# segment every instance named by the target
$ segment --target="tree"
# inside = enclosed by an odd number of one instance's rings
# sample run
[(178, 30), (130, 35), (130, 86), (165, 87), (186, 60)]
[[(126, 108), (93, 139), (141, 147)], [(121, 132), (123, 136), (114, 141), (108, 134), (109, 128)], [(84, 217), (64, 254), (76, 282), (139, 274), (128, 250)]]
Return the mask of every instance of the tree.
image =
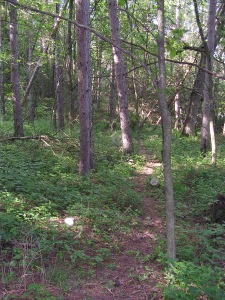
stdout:
[(112, 125), (114, 118), (115, 120), (116, 114), (116, 94), (115, 77), (115, 71), (114, 62), (112, 59), (111, 67), (110, 82), (110, 86), (109, 103), (109, 112), (110, 122)]
[[(201, 134), (201, 151), (205, 152), (209, 149), (210, 141), (210, 118), (211, 114), (212, 94), (212, 87), (213, 83), (212, 79), (212, 75), (207, 72), (205, 74), (204, 101), (203, 106), (202, 131)], [(208, 18), (207, 42), (204, 43), (205, 47), (206, 59), (206, 67), (211, 73), (213, 69), (213, 58), (215, 43), (215, 39), (216, 17), (216, 8), (217, 0), (210, 0)], [(201, 27), (200, 30), (201, 32)], [(202, 38), (203, 40), (203, 35)]]
[[(73, 48), (72, 43), (73, 45), (72, 36), (72, 23), (70, 22), (68, 22), (68, 33), (67, 42), (68, 46), (67, 55), (68, 77), (69, 98), (70, 107), (69, 108), (69, 114), (70, 128), (73, 129), (75, 118), (75, 102), (73, 90), (73, 78), (74, 74), (73, 69)], [(69, 0), (69, 19), (72, 20), (73, 18), (74, 5), (74, 1), (73, 0)]]
[(111, 33), (113, 47), (112, 47), (115, 69), (115, 74), (117, 86), (118, 98), (119, 106), (120, 124), (121, 128), (122, 140), (123, 149), (124, 153), (129, 153), (133, 152), (133, 146), (130, 125), (128, 110), (128, 106), (127, 87), (125, 75), (124, 65), (122, 53), (120, 47), (120, 34), (119, 21), (117, 13), (117, 5), (116, 0), (108, 0), (109, 13)]
[[(199, 47), (195, 48), (200, 54), (199, 65), (194, 82), (189, 101), (188, 109), (183, 127), (182, 134), (187, 136), (191, 135), (195, 133), (195, 126), (197, 121), (197, 117), (201, 103), (201, 101), (203, 98), (204, 91), (205, 75), (206, 61), (205, 40), (205, 36), (203, 39), (203, 33), (202, 31), (201, 43)], [(214, 45), (215, 50), (220, 41), (223, 35), (224, 23), (225, 4), (223, 1), (218, 8), (218, 14), (217, 19), (215, 36)], [(195, 12), (198, 26), (202, 27), (198, 10), (198, 4), (199, 3), (195, 2)], [(194, 49), (194, 47), (190, 47), (190, 49)]]
[[(180, 90), (178, 90), (175, 96), (175, 123), (174, 128), (178, 130), (180, 129), (181, 125), (181, 94)], [(180, 9), (181, 7), (180, 0), (177, 0), (176, 5), (176, 29), (179, 30), (180, 30), (181, 19), (180, 16), (181, 14)], [(176, 77), (176, 81), (179, 82), (179, 72), (177, 72)]]
[[(77, 41), (78, 55), (77, 59), (78, 69), (78, 87), (79, 109), (80, 133), (80, 162), (79, 171), (81, 175), (89, 175), (90, 170), (93, 166), (92, 131), (92, 94), (91, 69), (90, 46), (90, 31), (86, 29), (81, 27), (77, 27)], [(89, 0), (76, 0), (76, 21), (80, 24), (89, 26), (90, 22), (89, 12), (90, 8), (89, 7), (90, 3)]]
[[(10, 20), (10, 38), (11, 60), (11, 72), (12, 94), (13, 105), (14, 121), (14, 136), (18, 137), (24, 135), (23, 128), (22, 113), (22, 109), (20, 97), (20, 82), (19, 75), (18, 54), (18, 42), (17, 21), (17, 10), (15, 6), (14, 5), (10, 5), (10, 14), (9, 12)], [(14, 0), (10, 2), (13, 4), (17, 4), (17, 0)]]
[(205, 73), (203, 69), (201, 69), (205, 67), (205, 63), (206, 59), (204, 53), (201, 53), (201, 56), (199, 66), (194, 83), (190, 96), (188, 108), (182, 131), (182, 134), (188, 136), (193, 135), (195, 132), (195, 128), (197, 120), (197, 117), (199, 110), (200, 105), (203, 98), (204, 82), (204, 77)]
[[(63, 89), (63, 75), (61, 58), (60, 47), (60, 41), (59, 34), (57, 31), (55, 34), (55, 98), (56, 102), (57, 120), (57, 129), (59, 130), (63, 130), (65, 126), (64, 123), (64, 108)], [(56, 3), (56, 12), (58, 15), (60, 5)]]
[[(33, 46), (34, 48), (33, 41), (33, 36), (31, 30), (29, 30), (28, 33), (28, 77), (28, 82), (29, 82), (31, 74), (32, 74), (32, 68), (33, 50)], [(35, 115), (35, 108), (36, 104), (34, 98), (34, 91), (32, 86), (28, 94), (29, 106), (29, 121), (32, 123), (34, 123)]]
[(164, 36), (165, 38), (164, 21), (164, 0), (159, 0), (158, 3), (158, 53), (159, 75), (159, 85), (158, 92), (160, 111), (162, 122), (163, 144), (162, 154), (163, 158), (164, 178), (165, 187), (166, 207), (166, 223), (167, 245), (167, 252), (169, 257), (174, 259), (176, 256), (175, 238), (174, 225), (174, 206), (173, 185), (172, 180), (171, 157), (171, 136), (172, 132), (171, 117), (168, 108), (166, 98), (166, 78), (165, 57)]
[[(4, 80), (3, 65), (3, 61), (0, 56), (0, 118), (3, 122), (5, 115), (5, 107), (4, 90)], [(0, 5), (0, 53), (2, 53), (3, 47), (3, 8), (1, 3)]]

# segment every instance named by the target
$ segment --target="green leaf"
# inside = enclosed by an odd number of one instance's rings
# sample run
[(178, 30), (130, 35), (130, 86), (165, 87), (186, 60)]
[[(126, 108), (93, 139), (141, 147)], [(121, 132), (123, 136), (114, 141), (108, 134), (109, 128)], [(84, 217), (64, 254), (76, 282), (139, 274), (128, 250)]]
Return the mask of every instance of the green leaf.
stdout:
[(119, 0), (119, 4), (120, 6), (124, 6), (126, 2), (124, 1), (126, 0)]
[(177, 52), (176, 54), (176, 49), (171, 49), (170, 54), (170, 58), (172, 59), (176, 56)]

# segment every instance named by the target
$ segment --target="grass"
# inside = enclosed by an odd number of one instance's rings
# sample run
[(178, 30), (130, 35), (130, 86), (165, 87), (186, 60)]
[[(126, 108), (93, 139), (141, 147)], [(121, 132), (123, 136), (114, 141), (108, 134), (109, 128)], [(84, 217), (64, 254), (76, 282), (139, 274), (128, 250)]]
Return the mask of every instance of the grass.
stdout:
[[(71, 275), (76, 268), (76, 281), (93, 275), (94, 268), (110, 258), (112, 249), (119, 249), (120, 245), (111, 241), (118, 232), (126, 232), (130, 230), (129, 223), (131, 219), (141, 213), (142, 208), (140, 195), (134, 189), (133, 177), (143, 160), (139, 155), (129, 156), (123, 155), (111, 137), (112, 132), (101, 127), (95, 135), (96, 154), (95, 159), (95, 169), (91, 172), (90, 177), (80, 177), (78, 173), (78, 158), (79, 154), (78, 141), (78, 128), (74, 128), (74, 132), (66, 132), (57, 134), (49, 132), (45, 128), (43, 140), (5, 141), (12, 134), (9, 121), (0, 127), (1, 142), (0, 147), (0, 223), (1, 261), (0, 276), (5, 288), (15, 284), (20, 278), (24, 278), (23, 283), (27, 288), (27, 293), (35, 299), (44, 299), (48, 293), (42, 285), (31, 285), (31, 278), (36, 277), (45, 282), (56, 285), (60, 282), (65, 291), (72, 287), (67, 285)], [(46, 120), (39, 119), (34, 126), (25, 125), (25, 131), (28, 136), (41, 133), (42, 126), (47, 124)], [(74, 220), (74, 227), (68, 227), (63, 221), (66, 216), (72, 216)], [(128, 163), (131, 158), (134, 164)], [(104, 247), (104, 243), (111, 246)], [(49, 267), (54, 264), (55, 268)]]
[[(45, 134), (42, 140), (5, 141), (12, 134), (11, 121), (0, 124), (0, 216), (1, 265), (0, 270), (1, 281), (6, 289), (15, 286), (21, 279), (26, 289), (23, 299), (63, 299), (63, 294), (74, 285), (79, 285), (83, 279), (94, 275), (96, 266), (100, 266), (106, 263), (113, 267), (110, 257), (115, 252), (119, 253), (121, 246), (117, 234), (128, 234), (132, 230), (133, 219), (143, 213), (142, 196), (135, 191), (133, 178), (144, 163), (144, 157), (136, 152), (132, 155), (124, 155), (120, 150), (118, 139), (119, 132), (113, 133), (105, 120), (94, 125), (95, 166), (89, 177), (80, 177), (78, 173), (79, 137), (77, 125), (73, 132), (55, 133), (46, 119), (38, 118), (34, 126), (25, 125), (26, 135)], [(218, 160), (217, 167), (211, 165), (210, 156), (202, 157), (199, 151), (199, 137), (184, 138), (174, 131), (173, 136), (172, 162), (176, 205), (176, 227), (177, 261), (167, 264), (165, 257), (165, 241), (155, 248), (154, 253), (139, 258), (146, 263), (146, 275), (140, 281), (146, 280), (152, 260), (158, 260), (161, 265), (165, 267), (165, 282), (163, 286), (165, 299), (225, 299), (224, 288), (224, 223), (213, 223), (211, 219), (211, 205), (216, 199), (217, 194), (225, 194), (225, 142), (222, 137), (218, 137)], [(145, 147), (154, 159), (161, 161), (161, 129), (157, 127), (145, 126), (140, 133), (140, 137)], [(157, 167), (154, 174), (160, 182), (161, 188), (142, 192), (150, 192), (153, 197), (159, 199), (160, 211), (164, 214), (163, 178), (162, 167)], [(47, 284), (57, 286), (61, 289), (57, 296), (53, 296), (46, 288)], [(64, 218), (69, 216), (74, 217), (74, 226), (68, 227), (64, 222)], [(71, 284), (71, 275), (76, 273), (76, 281)], [(137, 139), (134, 139), (136, 150), (138, 147)], [(127, 255), (140, 256), (138, 252)]]
[[(211, 164), (211, 158), (209, 153), (206, 157), (202, 156), (199, 150), (200, 140), (200, 136), (186, 138), (181, 136), (178, 132), (174, 131), (172, 141), (172, 166), (173, 172), (174, 194), (176, 205), (175, 211), (176, 219), (177, 262), (168, 265), (166, 273), (166, 278), (167, 286), (164, 291), (165, 299), (225, 299), (224, 284), (224, 262), (225, 258), (224, 254), (225, 242), (224, 238), (225, 232), (225, 207), (222, 211), (223, 217), (219, 223), (214, 223), (212, 219), (212, 204), (217, 201), (217, 194), (225, 195), (225, 185), (224, 181), (225, 175), (225, 150), (224, 146), (225, 142), (223, 137), (218, 135), (218, 154), (216, 167)], [(160, 157), (161, 145), (159, 128), (153, 132), (155, 139), (150, 138), (145, 139), (145, 147), (157, 157)], [(161, 181), (161, 185), (163, 185), (162, 176), (162, 170), (158, 169), (156, 173)], [(164, 205), (164, 200), (161, 193), (161, 205)]]

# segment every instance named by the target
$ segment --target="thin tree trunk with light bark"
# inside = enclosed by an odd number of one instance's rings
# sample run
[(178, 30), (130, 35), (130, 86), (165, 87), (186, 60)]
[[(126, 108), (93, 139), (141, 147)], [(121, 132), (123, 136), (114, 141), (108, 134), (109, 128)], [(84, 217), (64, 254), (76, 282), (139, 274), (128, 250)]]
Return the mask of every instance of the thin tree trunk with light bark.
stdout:
[(162, 152), (163, 160), (164, 182), (165, 186), (166, 208), (166, 224), (167, 246), (167, 253), (169, 258), (175, 259), (176, 255), (175, 237), (174, 214), (174, 205), (173, 184), (172, 179), (171, 156), (171, 141), (172, 129), (171, 118), (167, 104), (166, 97), (166, 77), (165, 56), (165, 52), (164, 39), (165, 35), (164, 24), (164, 0), (159, 0), (158, 3), (158, 53), (159, 75), (159, 84), (158, 93), (160, 110), (162, 121), (163, 143), (163, 147)]
[(116, 98), (116, 89), (115, 76), (115, 72), (114, 61), (112, 60), (111, 68), (110, 81), (110, 87), (109, 104), (109, 111), (110, 123), (111, 125), (116, 116), (116, 103), (117, 105)]
[[(178, 91), (175, 96), (175, 102), (174, 100), (175, 110), (175, 121), (174, 128), (178, 130), (181, 128), (181, 95), (180, 91)], [(176, 3), (176, 29), (180, 29), (181, 18), (180, 9), (181, 9), (180, 0), (177, 0)], [(176, 81), (179, 82), (179, 72), (177, 72), (176, 77)]]
[(103, 46), (102, 42), (103, 41), (99, 40), (98, 45), (98, 49), (97, 54), (98, 52), (97, 65), (97, 81), (96, 98), (96, 105), (98, 110), (100, 109), (101, 105), (101, 98), (102, 80), (102, 70), (101, 72), (102, 64)]
[(117, 87), (119, 107), (120, 123), (121, 128), (122, 140), (123, 149), (124, 153), (133, 153), (133, 146), (129, 119), (128, 106), (127, 83), (126, 83), (124, 63), (122, 53), (120, 49), (120, 34), (119, 21), (117, 13), (117, 5), (116, 0), (108, 0), (109, 13), (110, 21), (111, 34), (113, 45), (113, 54), (115, 67), (115, 71)]
[[(68, 70), (69, 84), (68, 82), (69, 88), (69, 117), (70, 129), (73, 129), (74, 125), (75, 117), (75, 100), (73, 94), (73, 58), (72, 35), (72, 23), (70, 22), (68, 22), (68, 37), (67, 41), (68, 47), (67, 59), (68, 63)], [(73, 16), (73, 12), (74, 2), (73, 0), (69, 0), (69, 19), (72, 20)]]
[[(33, 48), (33, 44), (32, 37), (33, 35), (31, 31), (29, 31), (28, 34), (28, 65), (29, 63), (28, 70), (28, 83), (30, 78), (32, 71), (32, 66)], [(33, 93), (34, 92), (32, 86), (28, 93), (29, 107), (29, 122), (33, 124), (34, 123), (35, 115), (35, 101)]]
[[(207, 72), (205, 74), (205, 84), (204, 93), (203, 112), (202, 127), (201, 138), (201, 145), (200, 149), (204, 152), (208, 151), (210, 147), (210, 129), (211, 109), (213, 93), (213, 80), (212, 75)], [(207, 41), (206, 46), (206, 67), (209, 71), (213, 72), (213, 57), (215, 44), (216, 24), (216, 12), (217, 0), (210, 0), (209, 6), (208, 21)], [(213, 129), (211, 125), (211, 133)]]
[[(64, 121), (64, 108), (63, 89), (63, 75), (61, 57), (60, 48), (60, 39), (58, 31), (57, 31), (55, 35), (55, 91), (57, 118), (57, 129), (59, 130), (63, 130), (65, 126)], [(60, 5), (56, 3), (56, 12), (58, 15), (59, 11)]]

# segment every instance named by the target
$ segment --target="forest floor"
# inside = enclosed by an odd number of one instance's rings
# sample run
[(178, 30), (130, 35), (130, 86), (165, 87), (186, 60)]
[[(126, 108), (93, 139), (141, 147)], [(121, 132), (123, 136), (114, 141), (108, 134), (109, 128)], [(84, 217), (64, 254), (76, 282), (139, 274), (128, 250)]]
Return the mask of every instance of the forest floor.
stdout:
[(114, 268), (108, 268), (109, 264), (104, 264), (96, 271), (95, 275), (76, 287), (70, 290), (65, 296), (64, 300), (81, 300), (85, 299), (102, 300), (159, 300), (163, 299), (159, 284), (163, 282), (163, 273), (162, 266), (156, 260), (154, 253), (158, 252), (155, 248), (159, 247), (160, 240), (165, 239), (165, 224), (161, 217), (161, 212), (156, 200), (152, 198), (146, 190), (146, 184), (147, 180), (153, 172), (154, 168), (159, 163), (152, 161), (152, 157), (143, 148), (140, 153), (145, 156), (145, 164), (141, 170), (137, 173), (134, 179), (136, 184), (136, 190), (144, 196), (144, 214), (135, 220), (136, 225), (129, 234), (117, 236), (121, 246), (120, 251), (113, 254), (110, 258), (113, 262)]
[[(69, 282), (62, 279), (61, 286), (53, 285), (49, 285), (46, 279), (33, 277), (31, 283), (41, 282), (51, 296), (44, 297), (35, 295), (35, 293), (26, 295), (26, 287), (29, 282), (23, 278), (20, 284), (8, 286), (7, 291), (4, 284), (2, 290), (0, 285), (0, 299), (15, 299), (19, 300), (26, 299), (52, 299), (75, 300), (163, 300), (161, 284), (164, 280), (163, 267), (161, 263), (157, 261), (158, 256), (162, 251), (162, 241), (165, 242), (165, 222), (162, 217), (162, 208), (160, 207), (159, 200), (155, 199), (151, 192), (161, 187), (152, 187), (150, 191), (148, 180), (152, 175), (156, 166), (159, 166), (159, 162), (153, 159), (151, 155), (143, 148), (139, 151), (145, 158), (144, 166), (130, 179), (134, 181), (136, 190), (140, 195), (143, 201), (144, 206), (142, 215), (135, 216), (128, 225), (127, 230), (122, 230), (118, 233), (113, 233), (108, 243), (101, 240), (94, 245), (100, 251), (104, 249), (108, 250), (110, 254), (107, 259), (94, 266), (88, 267), (83, 260), (76, 271), (70, 272)], [(92, 232), (87, 227), (84, 237), (87, 241)], [(58, 275), (61, 276), (66, 272), (67, 265), (60, 275), (60, 266)], [(79, 277), (79, 270), (82, 270), (83, 274)], [(91, 251), (86, 245), (86, 251)], [(59, 268), (56, 264), (55, 269)]]

